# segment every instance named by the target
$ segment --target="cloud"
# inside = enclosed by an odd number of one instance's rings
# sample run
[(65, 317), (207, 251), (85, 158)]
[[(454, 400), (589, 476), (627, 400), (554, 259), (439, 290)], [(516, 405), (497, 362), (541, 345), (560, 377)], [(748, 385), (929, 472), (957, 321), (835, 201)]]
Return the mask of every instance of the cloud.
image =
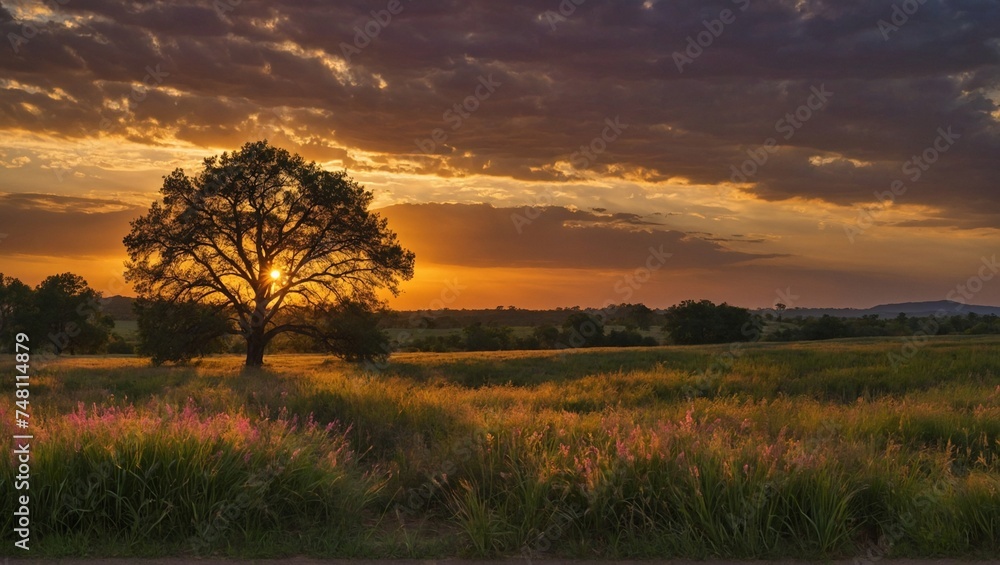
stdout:
[(124, 248), (121, 242), (129, 229), (129, 222), (145, 210), (107, 200), (39, 194), (20, 194), (0, 193), (0, 224), (8, 235), (0, 245), (0, 255), (35, 255), (45, 257), (62, 257), (66, 258), (124, 256)]
[[(934, 234), (911, 233), (917, 226), (899, 228), (884, 244), (872, 243), (876, 250), (862, 263), (843, 255), (853, 248), (822, 247), (827, 256), (809, 255), (768, 232), (723, 230), (701, 231), (680, 224), (687, 215), (586, 210), (565, 206), (528, 207), (429, 203), (393, 205), (378, 209), (406, 247), (417, 253), (416, 277), (403, 286), (404, 295), (392, 303), (396, 308), (425, 308), (440, 295), (443, 284), (455, 281), (467, 288), (453, 307), (490, 307), (500, 304), (539, 308), (629, 301), (664, 307), (688, 298), (705, 298), (748, 306), (769, 306), (780, 288), (801, 296), (800, 306), (865, 306), (892, 301), (938, 299), (973, 274), (981, 264), (982, 249), (996, 240), (987, 233), (954, 238), (933, 255)], [(125, 252), (120, 240), (129, 231), (129, 221), (147, 210), (120, 199), (28, 193), (0, 193), (0, 227), (9, 235), (0, 242), (0, 261), (4, 271), (34, 285), (48, 275), (68, 270), (81, 274), (111, 295), (131, 292), (120, 278)], [(1000, 287), (988, 287), (978, 295), (980, 303), (995, 303), (1000, 297)], [(922, 250), (913, 256), (914, 266), (899, 267), (898, 255), (909, 249)], [(740, 222), (709, 218), (704, 225), (735, 226)], [(801, 234), (797, 241), (823, 235), (821, 231)], [(935, 222), (926, 230), (949, 226)], [(652, 263), (653, 273), (641, 272)]]
[[(629, 270), (644, 267), (651, 256), (667, 270), (719, 268), (723, 266), (776, 257), (776, 254), (755, 254), (732, 251), (715, 242), (647, 221), (634, 214), (599, 214), (560, 207), (530, 208), (499, 208), (487, 205), (437, 204), (403, 204), (384, 208), (378, 211), (389, 220), (390, 227), (397, 232), (402, 242), (416, 253), (418, 262), (486, 268), (504, 267), (517, 268), (612, 270)], [(669, 254), (669, 259), (658, 258)]]
[(0, 167), (12, 169), (20, 168), (30, 163), (31, 162), (31, 158), (27, 156), (17, 156), (19, 157), (14, 157), (9, 160), (5, 160), (0, 157)]
[[(487, 204), (397, 204), (379, 210), (405, 245), (415, 251), (421, 263), (479, 268), (526, 268), (610, 270), (642, 268), (649, 256), (668, 257), (668, 269), (713, 268), (775, 257), (779, 254), (735, 252), (726, 248), (710, 234), (684, 233), (634, 213), (598, 213), (555, 206), (540, 208), (503, 208)], [(129, 221), (146, 212), (146, 208), (106, 199), (30, 193), (0, 193), (0, 223), (10, 235), (0, 247), (0, 254), (40, 255), (50, 257), (125, 256), (121, 240), (129, 231)]]
[[(118, 136), (155, 146), (169, 142), (206, 147), (231, 147), (261, 134), (307, 155), (333, 155), (352, 170), (463, 176), (481, 174), (535, 181), (565, 181), (590, 176), (713, 184), (729, 182), (732, 171), (769, 137), (776, 137), (780, 149), (751, 179), (745, 190), (763, 199), (815, 198), (838, 204), (869, 202), (898, 175), (903, 162), (932, 142), (935, 128), (953, 126), (963, 138), (906, 197), (909, 202), (939, 208), (961, 228), (965, 214), (977, 214), (975, 225), (1000, 226), (1000, 207), (995, 206), (996, 153), (1000, 146), (997, 99), (1000, 91), (1000, 5), (929, 0), (885, 41), (876, 23), (891, 16), (893, 1), (755, 0), (746, 4), (732, 1), (614, 2), (591, 0), (553, 27), (541, 14), (559, 3), (466, 1), (408, 2), (348, 64), (341, 54), (381, 6), (359, 1), (241, 3), (222, 15), (198, 2), (144, 4), (83, 0), (67, 3), (38, 23), (43, 29), (17, 56), (0, 58), (0, 73), (28, 89), (9, 85), (0, 92), (0, 129), (21, 129), (71, 140)], [(680, 74), (673, 57), (726, 8), (737, 18)], [(774, 123), (805, 103), (813, 87), (822, 85), (834, 93), (828, 105), (785, 140)], [(618, 116), (630, 127), (582, 170), (571, 166), (572, 156), (601, 134), (606, 119)], [(492, 77), (501, 86), (457, 127), (445, 114), (474, 93), (480, 77)], [(128, 100), (156, 65), (170, 76), (147, 88), (141, 101)], [(415, 141), (428, 139), (437, 128), (448, 136), (428, 154), (422, 153)], [(19, 24), (0, 16), (0, 33), (18, 32)]]

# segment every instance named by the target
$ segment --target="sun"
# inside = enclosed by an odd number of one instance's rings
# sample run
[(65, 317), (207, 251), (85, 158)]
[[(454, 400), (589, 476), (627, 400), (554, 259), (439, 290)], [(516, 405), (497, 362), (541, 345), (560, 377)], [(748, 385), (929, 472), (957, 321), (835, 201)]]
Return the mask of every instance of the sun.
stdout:
[(282, 274), (280, 270), (272, 270), (270, 274), (270, 275), (273, 280), (277, 280), (281, 278)]

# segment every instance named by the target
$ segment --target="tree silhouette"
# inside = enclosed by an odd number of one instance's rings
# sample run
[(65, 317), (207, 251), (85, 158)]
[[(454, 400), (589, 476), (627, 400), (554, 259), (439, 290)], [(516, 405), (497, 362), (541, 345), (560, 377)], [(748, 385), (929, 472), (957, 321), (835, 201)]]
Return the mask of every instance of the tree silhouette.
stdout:
[(748, 309), (731, 306), (724, 302), (719, 306), (708, 300), (686, 300), (669, 308), (665, 315), (666, 321), (664, 326), (674, 343), (686, 345), (748, 341), (754, 334), (753, 319)]
[(782, 315), (787, 307), (784, 303), (778, 302), (774, 304), (774, 308), (777, 313), (777, 321), (780, 323), (782, 320)]
[(30, 320), (29, 312), (24, 311), (30, 308), (31, 288), (15, 278), (0, 274), (0, 352), (5, 352), (8, 348), (13, 349), (14, 337), (16, 333), (23, 330), (26, 322)]
[(228, 332), (228, 322), (220, 316), (213, 306), (190, 301), (181, 302), (153, 301), (139, 299), (134, 303), (138, 332), (138, 352), (151, 358), (154, 365), (159, 365), (167, 361), (184, 362), (194, 357), (223, 350), (223, 338)]
[(203, 170), (191, 178), (179, 168), (164, 178), (160, 201), (154, 202), (146, 214), (132, 222), (130, 234), (123, 239), (130, 258), (126, 265), (126, 276), (143, 299), (180, 303), (192, 301), (213, 306), (230, 320), (230, 331), (247, 339), (246, 366), (261, 366), (266, 345), (277, 335), (288, 331), (306, 335), (328, 345), (338, 337), (320, 317), (334, 306), (349, 303), (371, 309), (382, 303), (376, 294), (381, 288), (398, 295), (398, 282), (412, 278), (414, 255), (400, 245), (382, 217), (368, 210), (373, 195), (342, 172), (329, 172), (265, 141), (245, 144), (239, 151), (206, 158)]
[(101, 305), (101, 293), (91, 288), (84, 278), (69, 272), (47, 277), (32, 291), (26, 332), (34, 336), (44, 336), (44, 341), (58, 354), (65, 352), (72, 354), (79, 352), (90, 353), (101, 351), (109, 340), (114, 323), (110, 316), (103, 313)]

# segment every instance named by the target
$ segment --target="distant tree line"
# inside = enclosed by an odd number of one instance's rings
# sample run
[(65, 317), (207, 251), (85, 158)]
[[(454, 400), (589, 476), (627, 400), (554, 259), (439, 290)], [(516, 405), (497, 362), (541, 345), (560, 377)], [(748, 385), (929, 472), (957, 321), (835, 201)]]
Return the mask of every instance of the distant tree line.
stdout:
[(461, 332), (444, 335), (419, 337), (408, 344), (408, 349), (433, 352), (559, 349), (586, 347), (626, 347), (659, 345), (659, 341), (651, 336), (645, 336), (632, 326), (607, 332), (601, 317), (591, 313), (577, 311), (569, 315), (561, 326), (546, 324), (534, 327), (529, 335), (517, 336), (513, 327), (494, 324), (475, 322), (463, 328)]
[[(601, 309), (582, 310), (577, 308), (561, 310), (564, 315), (569, 311), (561, 325), (545, 324), (535, 326), (528, 335), (517, 336), (513, 327), (478, 320), (467, 325), (458, 333), (422, 336), (408, 341), (407, 349), (418, 351), (483, 351), (525, 349), (562, 349), (569, 348), (653, 346), (667, 343), (678, 344), (706, 344), (760, 339), (759, 317), (753, 316), (748, 309), (723, 304), (717, 305), (708, 300), (696, 301), (689, 300), (658, 313), (641, 304), (620, 304)], [(648, 333), (655, 325), (660, 328), (661, 340)], [(619, 326), (608, 331), (608, 326)]]
[[(313, 321), (326, 341), (321, 343), (313, 336), (288, 335), (275, 340), (268, 348), (276, 352), (336, 352), (348, 360), (362, 360), (397, 350), (445, 352), (652, 346), (664, 344), (691, 345), (754, 341), (797, 341), (886, 336), (978, 334), (1000, 334), (1000, 316), (971, 313), (936, 316), (882, 318), (874, 314), (853, 318), (818, 316), (759, 315), (744, 308), (702, 300), (686, 300), (665, 310), (655, 311), (641, 304), (620, 304), (601, 309), (570, 308), (540, 312), (507, 308), (477, 311), (443, 311), (408, 313), (376, 311), (348, 302), (326, 309)], [(108, 302), (81, 277), (70, 272), (51, 276), (32, 288), (17, 279), (0, 274), (0, 352), (9, 352), (17, 332), (28, 333), (36, 350), (46, 348), (58, 354), (138, 354), (150, 357), (154, 363), (181, 362), (210, 353), (245, 353), (245, 341), (233, 338), (234, 332), (224, 307), (188, 302), (135, 300), (132, 306), (138, 334), (129, 340), (114, 331), (115, 322), (107, 312)], [(402, 343), (391, 343), (387, 329), (404, 330), (415, 336)], [(497, 322), (497, 314), (506, 322), (543, 322), (514, 326)], [(449, 329), (449, 333), (426, 335), (424, 329)], [(119, 317), (123, 311), (121, 303), (115, 303)]]
[(651, 309), (642, 304), (621, 303), (598, 310), (578, 307), (565, 308), (561, 307), (549, 310), (531, 310), (510, 306), (500, 306), (490, 309), (457, 309), (445, 308), (434, 310), (402, 311), (386, 311), (382, 317), (381, 326), (388, 328), (428, 329), (461, 329), (476, 322), (503, 326), (520, 327), (535, 327), (545, 325), (560, 327), (569, 315), (576, 312), (588, 312), (602, 319), (605, 326), (613, 326), (617, 325), (635, 327), (641, 330), (647, 330), (652, 326), (660, 326), (663, 321), (662, 313)]
[(1000, 334), (1000, 316), (993, 314), (983, 315), (973, 312), (965, 314), (959, 313), (929, 317), (911, 317), (902, 312), (894, 318), (881, 318), (875, 314), (866, 315), (858, 318), (841, 318), (828, 315), (804, 317), (785, 318), (774, 331), (765, 336), (768, 341), (800, 341), (866, 337), (893, 336), (909, 336), (921, 331), (930, 335), (973, 335)]
[[(14, 278), (0, 274), (0, 352), (11, 352), (17, 332), (29, 335), (33, 351), (48, 350), (56, 354), (138, 354), (150, 357), (154, 364), (185, 361), (207, 354), (225, 352), (245, 352), (245, 342), (235, 338), (229, 314), (225, 308), (191, 301), (171, 302), (139, 299), (132, 302), (137, 328), (137, 337), (131, 342), (115, 331), (115, 321), (105, 310), (106, 300), (81, 277), (70, 272), (48, 277), (33, 288)], [(390, 350), (386, 333), (377, 327), (378, 314), (348, 301), (323, 310), (312, 322), (323, 331), (320, 338), (311, 336), (283, 342), (285, 351), (308, 352), (333, 352), (349, 360), (359, 360), (383, 355)]]
[[(424, 323), (421, 328), (452, 327), (453, 320), (461, 313), (472, 320), (458, 332), (441, 335), (424, 335), (407, 341), (406, 350), (439, 352), (456, 351), (482, 351), (528, 349), (555, 349), (589, 347), (623, 347), (661, 345), (693, 345), (756, 341), (804, 341), (843, 338), (907, 336), (922, 332), (932, 335), (957, 335), (1000, 334), (1000, 316), (971, 313), (932, 317), (911, 317), (901, 314), (894, 318), (882, 318), (874, 314), (853, 318), (841, 318), (828, 315), (786, 317), (753, 313), (747, 309), (705, 300), (686, 300), (663, 311), (653, 311), (643, 305), (623, 304), (600, 310), (565, 309), (558, 311), (566, 317), (561, 325), (545, 323), (534, 327), (529, 334), (518, 335), (514, 327), (496, 323), (490, 311), (483, 311), (477, 319), (466, 312), (454, 312), (441, 323)], [(659, 338), (639, 332), (658, 327)], [(607, 331), (609, 325), (623, 328)]]

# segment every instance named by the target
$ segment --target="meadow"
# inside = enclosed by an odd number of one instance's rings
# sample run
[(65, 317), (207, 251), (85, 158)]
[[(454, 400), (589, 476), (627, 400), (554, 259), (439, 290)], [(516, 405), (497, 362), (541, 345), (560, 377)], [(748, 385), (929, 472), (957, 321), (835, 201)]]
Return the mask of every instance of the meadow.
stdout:
[[(438, 354), (397, 354), (377, 372), (317, 355), (270, 355), (261, 370), (243, 370), (239, 356), (209, 357), (183, 367), (154, 367), (135, 357), (64, 357), (40, 367), (32, 380), (31, 536), (34, 555), (176, 555), (398, 557), (488, 556), (817, 558), (903, 556), (995, 556), (1000, 549), (1000, 337), (932, 337), (903, 357), (899, 338), (716, 346)], [(13, 378), (0, 387), (0, 427), (5, 437), (15, 436)], [(2, 489), (3, 555), (13, 555), (13, 490)], [(10, 456), (0, 464), (0, 481), (11, 486), (15, 473)], [(13, 358), (3, 357), (0, 364), (12, 375)]]

